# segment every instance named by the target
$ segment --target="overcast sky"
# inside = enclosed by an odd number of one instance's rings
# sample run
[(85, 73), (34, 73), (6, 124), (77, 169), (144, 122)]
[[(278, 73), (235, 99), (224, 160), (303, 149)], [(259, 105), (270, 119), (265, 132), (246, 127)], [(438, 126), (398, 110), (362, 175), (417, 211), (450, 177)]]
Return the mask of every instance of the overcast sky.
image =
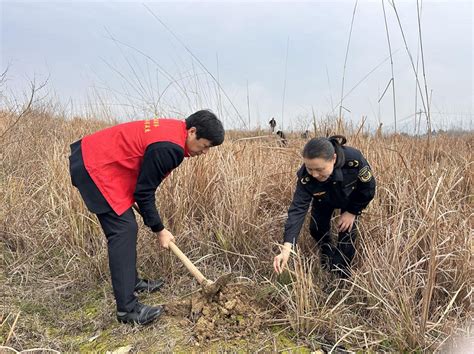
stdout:
[[(29, 81), (49, 78), (48, 87), (72, 113), (78, 113), (96, 103), (123, 118), (149, 118), (155, 110), (160, 114), (185, 116), (199, 108), (210, 108), (220, 114), (228, 127), (237, 127), (249, 122), (252, 126), (265, 125), (272, 116), (286, 129), (301, 129), (314, 112), (318, 118), (338, 113), (342, 91), (345, 97), (342, 103), (344, 116), (358, 123), (365, 115), (374, 127), (380, 121), (388, 128), (393, 128), (394, 116), (392, 86), (379, 101), (392, 76), (382, 1), (359, 0), (356, 8), (346, 64), (343, 91), (342, 86), (345, 59), (355, 1), (342, 1), (270, 2), (201, 2), (195, 1), (179, 2), (97, 1), (1, 2), (1, 72), (8, 68), (8, 91), (14, 95), (27, 89)], [(473, 6), (471, 1), (425, 1), (421, 2), (421, 23), (426, 79), (434, 124), (441, 128), (451, 122), (472, 130), (473, 98)], [(385, 6), (394, 66), (396, 112), (399, 129), (412, 130), (415, 110), (424, 110), (420, 96), (415, 94), (416, 85), (413, 67), (418, 62), (420, 84), (425, 94), (418, 37), (417, 2), (412, 0), (395, 3), (413, 63), (409, 58), (394, 8), (385, 0)]]

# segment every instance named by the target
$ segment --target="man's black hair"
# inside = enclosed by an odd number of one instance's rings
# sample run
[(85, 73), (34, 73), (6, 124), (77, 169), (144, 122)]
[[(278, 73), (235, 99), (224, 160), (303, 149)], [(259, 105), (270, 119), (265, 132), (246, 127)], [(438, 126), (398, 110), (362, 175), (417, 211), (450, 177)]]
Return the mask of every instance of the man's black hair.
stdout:
[(224, 140), (225, 132), (222, 122), (218, 119), (216, 115), (209, 110), (201, 110), (194, 113), (187, 118), (186, 119), (186, 128), (189, 129), (195, 126), (196, 130), (196, 138), (199, 139), (204, 138), (210, 141), (213, 146), (217, 146), (222, 144)]

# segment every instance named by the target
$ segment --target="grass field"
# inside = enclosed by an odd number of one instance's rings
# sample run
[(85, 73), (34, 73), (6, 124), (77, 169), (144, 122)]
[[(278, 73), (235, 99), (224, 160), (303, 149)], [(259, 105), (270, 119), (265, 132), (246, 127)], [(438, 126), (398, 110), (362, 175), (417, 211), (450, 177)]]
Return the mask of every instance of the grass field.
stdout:
[[(290, 134), (288, 146), (282, 147), (274, 137), (240, 140), (263, 132), (229, 132), (225, 143), (205, 156), (187, 160), (168, 177), (157, 193), (157, 204), (165, 223), (177, 238), (177, 244), (211, 280), (228, 271), (234, 272), (246, 305), (232, 313), (206, 337), (197, 333), (198, 323), (186, 313), (168, 313), (159, 321), (142, 329), (117, 324), (108, 268), (106, 242), (95, 216), (86, 210), (78, 192), (72, 187), (68, 173), (69, 144), (87, 134), (104, 127), (106, 123), (78, 118), (67, 119), (46, 109), (29, 111), (0, 140), (0, 222), (1, 274), (0, 345), (17, 350), (48, 348), (61, 351), (113, 350), (129, 346), (132, 351), (241, 349), (254, 351), (299, 350), (408, 351), (467, 350), (466, 338), (472, 338), (472, 273), (473, 158), (474, 134), (439, 134), (429, 138), (404, 135), (371, 135), (360, 129), (329, 123), (317, 125), (314, 134), (337, 133), (346, 135), (350, 146), (358, 147), (370, 162), (378, 183), (377, 195), (364, 214), (352, 278), (343, 281), (320, 269), (318, 250), (313, 247), (306, 226), (301, 233), (299, 253), (291, 258), (290, 271), (278, 277), (272, 272), (272, 262), (282, 238), (283, 226), (291, 199), (304, 140)], [(140, 297), (147, 304), (184, 304), (198, 286), (176, 257), (162, 248), (140, 221), (138, 260), (139, 273), (150, 278), (163, 277), (168, 284), (161, 293)], [(16, 120), (14, 115), (4, 111), (0, 116), (0, 135)]]

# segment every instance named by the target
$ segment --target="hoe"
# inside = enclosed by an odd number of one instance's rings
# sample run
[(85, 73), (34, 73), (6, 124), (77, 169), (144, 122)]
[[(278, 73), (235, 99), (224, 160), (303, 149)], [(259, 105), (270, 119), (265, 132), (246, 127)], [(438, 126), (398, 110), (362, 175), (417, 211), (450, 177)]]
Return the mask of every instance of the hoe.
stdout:
[[(174, 242), (170, 242), (169, 248), (181, 261), (184, 265), (196, 279), (201, 286), (202, 294), (209, 300), (207, 301), (212, 301), (215, 297), (229, 282), (232, 278), (232, 273), (228, 273), (221, 276), (215, 281), (212, 281), (206, 278), (199, 270), (190, 260), (178, 247)], [(141, 213), (137, 205), (135, 203), (133, 207), (141, 216)]]

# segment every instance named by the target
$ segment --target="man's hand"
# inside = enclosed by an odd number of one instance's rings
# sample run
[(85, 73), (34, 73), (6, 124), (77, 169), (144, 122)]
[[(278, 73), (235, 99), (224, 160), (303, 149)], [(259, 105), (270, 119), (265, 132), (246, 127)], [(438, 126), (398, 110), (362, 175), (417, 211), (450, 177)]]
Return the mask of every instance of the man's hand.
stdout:
[(292, 244), (288, 242), (285, 242), (282, 248), (282, 250), (280, 254), (274, 257), (274, 264), (273, 262), (275, 272), (279, 274), (281, 274), (284, 269), (286, 266), (291, 252)]
[(167, 229), (163, 229), (163, 230), (157, 233), (160, 245), (165, 248), (168, 249), (169, 245), (170, 242), (174, 242), (175, 239), (171, 232), (170, 233)]
[(355, 219), (355, 215), (348, 212), (345, 212), (340, 215), (337, 226), (338, 232), (342, 232), (349, 231), (352, 229)]

